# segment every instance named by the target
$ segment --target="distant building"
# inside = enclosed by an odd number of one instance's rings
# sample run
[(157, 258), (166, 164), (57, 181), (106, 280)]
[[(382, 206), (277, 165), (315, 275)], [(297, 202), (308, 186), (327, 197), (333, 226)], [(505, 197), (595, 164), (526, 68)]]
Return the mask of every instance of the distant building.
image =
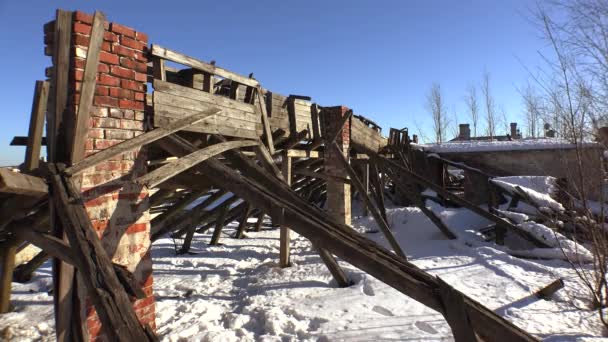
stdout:
[(468, 124), (459, 124), (459, 135), (455, 138), (451, 140), (451, 142), (462, 141), (492, 141), (490, 140), (499, 141), (508, 141), (520, 139), (522, 138), (521, 132), (517, 128), (517, 123), (510, 123), (510, 134), (502, 135), (487, 136), (483, 136), (471, 137), (470, 125)]

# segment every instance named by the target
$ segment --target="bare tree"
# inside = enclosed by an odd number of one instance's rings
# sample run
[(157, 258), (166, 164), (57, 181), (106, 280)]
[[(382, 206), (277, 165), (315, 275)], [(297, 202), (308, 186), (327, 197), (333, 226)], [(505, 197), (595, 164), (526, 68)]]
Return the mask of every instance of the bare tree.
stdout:
[[(608, 306), (608, 237), (605, 226), (606, 218), (604, 204), (593, 210), (587, 196), (591, 191), (599, 189), (599, 203), (604, 203), (604, 192), (601, 190), (606, 188), (606, 171), (602, 162), (597, 165), (598, 156), (587, 157), (584, 142), (587, 138), (597, 136), (598, 128), (606, 122), (606, 96), (608, 92), (608, 13), (608, 0), (556, 0), (550, 9), (559, 9), (559, 15), (551, 16), (549, 10), (538, 5), (537, 20), (552, 49), (553, 56), (544, 56), (546, 68), (541, 76), (534, 78), (543, 91), (550, 111), (550, 120), (554, 121), (555, 127), (563, 138), (568, 139), (575, 147), (575, 160), (569, 161), (575, 165), (567, 167), (574, 184), (561, 188), (562, 192), (568, 195), (572, 221), (567, 223), (573, 228), (572, 239), (580, 239), (588, 243), (593, 254), (593, 264), (589, 267), (576, 260), (569, 260), (582, 283), (588, 291), (593, 308), (597, 311), (601, 321), (608, 329), (608, 318), (605, 311)], [(602, 142), (606, 145), (606, 137)]]
[[(526, 124), (527, 136), (533, 138), (540, 137), (540, 132), (542, 127), (541, 120), (543, 113), (543, 106), (541, 97), (537, 95), (533, 87), (528, 83), (525, 89), (519, 91), (522, 97), (522, 100), (525, 108), (524, 117)], [(552, 119), (544, 121), (553, 125)]]
[(439, 83), (433, 83), (427, 95), (427, 109), (431, 112), (433, 120), (433, 128), (435, 135), (435, 140), (437, 143), (441, 143), (446, 140), (447, 129), (448, 127), (449, 121), (447, 116), (447, 112)]
[(490, 76), (489, 72), (485, 71), (483, 75), (481, 88), (485, 103), (486, 115), (486, 127), (487, 135), (491, 138), (496, 135), (496, 110), (493, 95), (492, 97), (490, 86)]
[(465, 101), (468, 111), (468, 113), (472, 122), (473, 128), (473, 136), (477, 136), (477, 130), (479, 119), (479, 106), (478, 104), (476, 88), (474, 84), (470, 84), (467, 88), (465, 97)]

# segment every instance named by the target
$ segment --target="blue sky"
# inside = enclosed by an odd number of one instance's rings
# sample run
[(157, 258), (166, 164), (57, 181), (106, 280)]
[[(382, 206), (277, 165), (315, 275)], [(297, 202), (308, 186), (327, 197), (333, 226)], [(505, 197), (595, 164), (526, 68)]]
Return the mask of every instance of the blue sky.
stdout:
[(345, 105), (379, 123), (386, 132), (389, 127), (409, 127), (411, 131), (423, 130), (431, 134), (431, 119), (425, 105), (425, 96), (433, 82), (441, 83), (449, 112), (458, 114), (459, 122), (467, 121), (463, 99), (468, 84), (480, 85), (484, 69), (490, 72), (493, 93), (497, 104), (506, 110), (510, 120), (522, 123), (522, 102), (516, 87), (522, 87), (529, 79), (527, 68), (533, 69), (542, 63), (537, 51), (545, 46), (536, 27), (528, 19), (535, 2), (522, 0), (496, 1), (298, 1), (175, 1), (154, 3), (150, 1), (0, 1), (0, 42), (3, 46), (0, 61), (3, 66), (3, 81), (0, 86), (2, 108), (0, 116), (3, 127), (0, 131), (0, 166), (22, 162), (25, 148), (7, 146), (14, 135), (26, 135), (35, 79), (44, 79), (44, 68), (50, 65), (50, 58), (43, 55), (42, 25), (53, 18), (56, 8), (92, 12), (96, 9), (102, 10), (109, 19), (147, 33), (151, 42), (209, 61), (214, 58), (218, 65), (246, 75), (252, 71), (263, 86), (279, 93), (308, 95), (321, 105)]

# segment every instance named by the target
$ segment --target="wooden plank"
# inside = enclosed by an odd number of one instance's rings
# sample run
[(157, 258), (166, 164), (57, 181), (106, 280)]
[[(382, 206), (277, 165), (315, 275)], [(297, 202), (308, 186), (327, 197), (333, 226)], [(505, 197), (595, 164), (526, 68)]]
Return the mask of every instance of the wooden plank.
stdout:
[(248, 219), (251, 213), (253, 208), (251, 204), (247, 203), (245, 210), (244, 210), (240, 220), (239, 225), (236, 232), (234, 237), (240, 239), (244, 238), (244, 231), (247, 224)]
[(154, 57), (152, 58), (153, 68), (153, 74), (154, 78), (163, 81), (167, 81), (166, 69), (166, 65), (165, 60), (158, 57)]
[[(28, 142), (28, 136), (14, 136), (11, 141), (9, 145), (12, 146), (27, 146)], [(40, 142), (42, 146), (46, 146), (47, 144), (47, 139), (46, 137), (42, 137), (41, 142)]]
[[(233, 137), (244, 139), (259, 139), (259, 129), (241, 128), (230, 127), (226, 125), (223, 125), (215, 119), (213, 123), (203, 122), (197, 125), (193, 125), (183, 128), (184, 131), (209, 134), (216, 134)], [(171, 117), (164, 116), (165, 112), (161, 114), (160, 111), (156, 111), (155, 122), (154, 121), (155, 127), (161, 128), (169, 125), (175, 122), (177, 119), (172, 117), (178, 112), (183, 114), (186, 110), (175, 108), (171, 108), (172, 112)], [(234, 122), (237, 126), (243, 124)], [(193, 111), (188, 113), (194, 113)]]
[(92, 109), (96, 86), (96, 80), (101, 48), (103, 41), (105, 16), (101, 11), (96, 11), (94, 15), (85, 64), (83, 73), (83, 77), (78, 106), (78, 110), (74, 127), (74, 131), (71, 136), (71, 163), (80, 162), (84, 158), (85, 152), (85, 144), (88, 132), (90, 112)]
[(31, 171), (38, 168), (40, 159), (40, 154), (43, 137), (43, 131), (46, 113), (49, 88), (49, 82), (43, 81), (36, 81), (29, 127), (26, 150), (25, 163), (24, 161), (23, 171)]
[(292, 149), (288, 150), (288, 155), (289, 157), (302, 158), (323, 158), (323, 153), (318, 151), (304, 150), (299, 150)]
[(192, 57), (167, 49), (153, 43), (151, 51), (151, 54), (158, 57), (191, 67), (195, 69), (235, 81), (241, 84), (254, 87), (256, 87), (260, 84), (254, 79), (250, 79), (246, 77), (227, 70), (208, 63), (203, 62)]
[(218, 217), (213, 234), (211, 240), (209, 244), (212, 245), (218, 245), (222, 230), (223, 230), (224, 226), (224, 222), (229, 209), (229, 206), (223, 206), (220, 211)]
[(352, 183), (361, 195), (367, 207), (371, 212), (378, 226), (393, 249), (396, 254), (407, 260), (407, 257), (401, 248), (399, 244), (390, 230), (388, 224), (384, 219), (375, 203), (369, 197), (364, 186), (359, 179), (355, 171), (344, 156), (342, 151), (335, 141), (333, 141), (330, 148), (334, 148), (336, 157), (351, 178)]
[(159, 237), (163, 235), (170, 230), (165, 229), (172, 218), (173, 218), (183, 211), (186, 207), (204, 195), (209, 191), (207, 189), (202, 191), (194, 191), (186, 196), (182, 200), (177, 203), (172, 205), (167, 211), (151, 220), (151, 229), (152, 241), (155, 241)]
[[(51, 88), (53, 92), (51, 96), (54, 105), (52, 110), (48, 112), (47, 121), (47, 137), (49, 140), (47, 147), (47, 151), (48, 160), (52, 162), (57, 158), (65, 160), (68, 154), (61, 153), (63, 157), (57, 155), (61, 145), (67, 142), (65, 138), (65, 132), (61, 132), (61, 127), (64, 126), (64, 114), (68, 101), (68, 93), (70, 61), (70, 46), (72, 31), (72, 12), (57, 10), (57, 16), (55, 24), (55, 36), (54, 40), (55, 50), (53, 54), (53, 83)], [(65, 124), (68, 128), (71, 125)]]
[(263, 166), (273, 174), (280, 180), (284, 180), (284, 173), (280, 170), (279, 170), (272, 157), (270, 152), (266, 148), (263, 144), (259, 144), (256, 148), (255, 151), (258, 158), (261, 162)]
[(464, 300), (464, 295), (442, 280), (441, 278), (437, 277), (437, 279), (439, 286), (439, 293), (445, 309), (446, 320), (451, 328), (455, 341), (460, 342), (477, 342), (478, 340), (467, 312)]
[(48, 187), (45, 181), (41, 178), (17, 172), (14, 172), (5, 168), (0, 168), (0, 193), (7, 193), (37, 197), (41, 197), (48, 194)]
[(60, 176), (52, 163), (49, 167), (51, 173), (50, 182), (52, 188), (53, 200), (56, 205), (57, 212), (79, 265), (81, 278), (89, 296), (103, 325), (103, 331), (111, 341), (153, 341), (157, 339), (150, 331), (146, 331), (139, 322), (130, 300), (118, 279), (111, 261), (92, 226), (80, 194), (74, 187), (70, 179)]
[[(290, 230), (286, 225), (281, 225), (280, 230), (280, 237), (279, 260), (279, 266), (283, 268), (290, 266)], [(284, 152), (283, 156), (282, 171), (283, 176), (285, 183), (289, 186), (291, 186), (292, 180), (292, 159)]]
[(222, 110), (213, 108), (194, 115), (178, 120), (166, 126), (155, 129), (101, 151), (79, 162), (66, 169), (65, 173), (69, 175), (77, 174), (99, 163), (128, 151), (158, 140), (186, 127), (201, 121), (210, 116), (219, 114)]
[(253, 230), (256, 232), (257, 232), (261, 231), (261, 227), (263, 223), (263, 220), (265, 216), (265, 214), (264, 212), (260, 210), (257, 216), (257, 220)]
[(310, 109), (310, 113), (312, 125), (312, 131), (313, 141), (318, 141), (322, 140), (319, 123), (319, 114), (318, 105), (315, 103), (311, 105)]
[(33, 258), (27, 262), (16, 267), (13, 273), (13, 279), (18, 282), (23, 283), (29, 282), (32, 278), (32, 274), (45, 262), (51, 257), (48, 253), (42, 250)]
[[(261, 124), (260, 119), (251, 108), (243, 108), (242, 106), (234, 105), (240, 102), (228, 103), (222, 100), (218, 101), (213, 98), (227, 99), (221, 96), (211, 95), (201, 91), (195, 90), (212, 98), (208, 99), (201, 98), (199, 99), (193, 99), (157, 90), (154, 94), (153, 104), (155, 108), (155, 117), (157, 114), (157, 106), (161, 105), (168, 106), (191, 111), (202, 111), (212, 107), (216, 107), (222, 110), (221, 118), (227, 118), (239, 120), (255, 124)], [(177, 118), (185, 116), (187, 114), (180, 114)], [(255, 128), (255, 125), (250, 126)]]
[(263, 126), (263, 130), (266, 141), (266, 145), (271, 155), (275, 155), (275, 150), (274, 145), (273, 138), (267, 111), (266, 110), (266, 105), (264, 97), (262, 93), (261, 87), (258, 87), (257, 90), (258, 102), (261, 114), (261, 117)]
[(232, 149), (258, 145), (257, 141), (245, 141), (231, 141), (223, 142), (206, 147), (174, 161), (136, 179), (135, 183), (146, 186), (149, 188), (154, 188), (159, 184), (172, 177), (191, 168), (196, 165), (205, 160), (220, 154), (228, 150)]
[(177, 96), (195, 101), (213, 104), (218, 107), (234, 109), (241, 112), (250, 113), (255, 116), (256, 111), (254, 105), (244, 103), (232, 100), (224, 96), (214, 95), (201, 90), (186, 87), (176, 84), (155, 79), (153, 85), (155, 92), (159, 92)]
[(18, 242), (11, 239), (5, 242), (0, 248), (0, 256), (2, 264), (2, 267), (0, 275), (0, 314), (6, 313), (10, 311), (10, 298), (11, 294), (12, 278), (15, 265), (15, 257), (18, 246)]

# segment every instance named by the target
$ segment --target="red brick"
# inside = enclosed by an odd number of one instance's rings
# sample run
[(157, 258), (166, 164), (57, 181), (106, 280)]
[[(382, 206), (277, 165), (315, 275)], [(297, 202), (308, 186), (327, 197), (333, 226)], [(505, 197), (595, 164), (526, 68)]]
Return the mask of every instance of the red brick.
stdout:
[(124, 99), (120, 99), (119, 102), (119, 107), (125, 109), (143, 110), (144, 108), (144, 104), (140, 102), (129, 100)]
[(127, 89), (119, 88), (113, 88), (111, 89), (110, 90), (110, 96), (122, 99), (133, 99), (134, 97), (133, 91)]
[(135, 119), (135, 112), (132, 110), (125, 110), (124, 113), (124, 119), (133, 120)]
[(145, 95), (144, 93), (136, 92), (134, 96), (134, 99), (137, 101), (143, 101), (141, 102), (145, 101)]
[(102, 150), (113, 146), (123, 141), (121, 140), (114, 140), (105, 139), (101, 140), (95, 140), (95, 148), (98, 149)]
[(117, 108), (110, 108), (109, 111), (109, 116), (113, 118), (122, 118), (123, 116), (123, 111)]
[(103, 129), (91, 128), (88, 131), (88, 137), (90, 138), (103, 139), (104, 137), (104, 131)]
[(115, 34), (111, 32), (106, 31), (105, 33), (104, 31), (104, 40), (108, 41), (109, 42), (118, 42), (118, 36)]
[(74, 20), (76, 21), (80, 21), (87, 24), (92, 24), (93, 20), (93, 16), (88, 14), (81, 11), (75, 11), (74, 16)]
[(117, 107), (118, 105), (118, 99), (106, 96), (95, 96), (94, 103), (94, 105), (98, 106)]
[(148, 228), (148, 224), (146, 223), (137, 223), (130, 226), (129, 227), (126, 231), (127, 234), (131, 234), (139, 232), (145, 232)]
[(82, 34), (77, 34), (73, 36), (73, 41), (75, 45), (79, 45), (84, 47), (88, 47), (89, 45), (90, 40), (89, 36), (81, 35)]
[(79, 22), (75, 22), (77, 23), (74, 23), (73, 30), (75, 33), (79, 33), (87, 35), (90, 35), (91, 29), (91, 25), (84, 24)]
[(140, 41), (144, 43), (147, 43), (148, 39), (148, 35), (142, 32), (136, 32), (136, 38), (139, 42)]
[[(120, 161), (117, 161), (109, 160), (95, 166), (95, 171), (101, 172), (104, 171), (120, 171), (121, 167)], [(109, 202), (115, 199), (111, 195), (109, 196), (101, 196), (97, 198), (103, 198), (104, 200), (100, 202), (96, 202), (97, 207), (98, 206)], [(107, 136), (107, 132), (112, 130), (105, 130)], [(113, 138), (109, 138), (106, 136), (107, 139), (111, 139)]]
[(132, 70), (125, 68), (117, 66), (112, 66), (110, 69), (110, 74), (124, 78), (130, 79), (134, 79), (135, 77), (135, 72)]
[(113, 23), (110, 26), (110, 31), (127, 36), (133, 38), (135, 38), (135, 30), (131, 28), (119, 24)]
[(108, 117), (109, 118), (96, 118), (94, 127), (105, 128), (120, 128), (121, 124), (119, 119), (112, 118)]
[(100, 51), (100, 61), (105, 63), (117, 65), (119, 64), (119, 58), (117, 55), (110, 53), (106, 51)]
[[(109, 221), (107, 220), (91, 220), (92, 225), (95, 230), (98, 231), (104, 231), (107, 227), (109, 223)], [(85, 205), (86, 207), (86, 204)]]
[(101, 48), (103, 51), (110, 52), (112, 51), (112, 44), (109, 42), (102, 42), (102, 44)]
[(86, 63), (85, 59), (79, 58), (74, 58), (74, 67), (80, 69), (84, 69)]
[(142, 92), (143, 91), (145, 91), (144, 86), (144, 85), (139, 82), (128, 80), (123, 79), (122, 81), (121, 79), (121, 86), (122, 88), (129, 89)]
[(124, 129), (137, 130), (143, 130), (143, 122), (139, 121), (127, 120), (122, 119), (124, 120), (121, 120), (120, 128)]
[(135, 72), (135, 77), (134, 77), (136, 81), (145, 82), (147, 81), (147, 76), (146, 74), (137, 72), (136, 74)]
[(133, 132), (128, 130), (115, 130), (107, 129), (105, 132), (105, 137), (108, 139), (118, 139), (125, 140), (133, 138)]
[(147, 63), (148, 61), (146, 54), (139, 52), (141, 53), (137, 53), (135, 57), (136, 60), (139, 61)]
[(137, 72), (146, 73), (147, 73), (148, 68), (146, 63), (144, 62), (137, 62), (136, 65), (135, 69)]
[(103, 63), (99, 63), (98, 66), (98, 72), (101, 73), (109, 73), (110, 67), (109, 65)]
[(84, 73), (84, 71), (79, 69), (75, 69), (77, 70), (74, 70), (74, 79), (77, 81), (82, 81)]
[(143, 50), (146, 46), (147, 45), (143, 43), (136, 40), (125, 37), (122, 37), (120, 41), (121, 45), (134, 49), (139, 50)]
[(109, 94), (109, 88), (105, 86), (97, 85), (96, 88), (95, 94), (101, 96), (108, 96)]
[(112, 46), (112, 52), (122, 56), (124, 56), (132, 58), (136, 58), (137, 54), (135, 50), (117, 44)]
[(99, 76), (99, 78), (98, 83), (102, 85), (111, 86), (119, 86), (121, 82), (119, 81), (122, 81), (118, 78), (113, 76), (103, 74)]
[(132, 59), (125, 57), (120, 57), (120, 65), (123, 67), (131, 69), (135, 69), (138, 62), (137, 62)]
[(144, 112), (136, 112), (135, 117), (135, 119), (139, 121), (143, 121), (144, 119)]
[(85, 143), (85, 150), (93, 150), (94, 148), (94, 140), (92, 139), (87, 139)]

